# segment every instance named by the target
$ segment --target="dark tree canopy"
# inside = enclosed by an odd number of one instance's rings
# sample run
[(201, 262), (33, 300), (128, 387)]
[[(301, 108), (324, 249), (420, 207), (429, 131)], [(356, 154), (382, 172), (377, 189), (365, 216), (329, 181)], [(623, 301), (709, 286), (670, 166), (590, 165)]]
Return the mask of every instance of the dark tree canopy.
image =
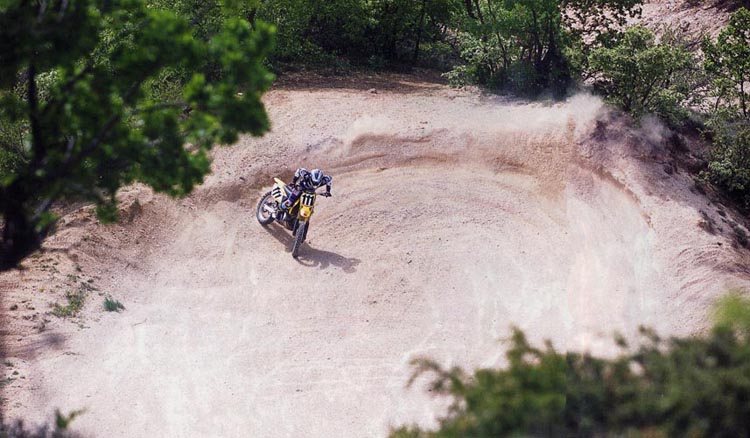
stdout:
[[(4, 218), (0, 266), (7, 269), (40, 245), (41, 238), (54, 220), (49, 210), (55, 201), (66, 198), (96, 201), (100, 218), (107, 220), (115, 219), (117, 188), (138, 180), (160, 191), (178, 196), (188, 193), (210, 169), (207, 153), (215, 143), (233, 143), (244, 131), (259, 136), (268, 129), (268, 120), (260, 98), (273, 79), (262, 63), (272, 46), (272, 28), (257, 22), (254, 28), (244, 19), (210, 15), (211, 21), (188, 20), (172, 11), (138, 0), (81, 0), (51, 1), (7, 0), (0, 9), (0, 94), (3, 150), (21, 150), (21, 157), (0, 182), (0, 212)], [(165, 78), (170, 77), (170, 92), (159, 89)], [(195, 145), (190, 151), (184, 147), (187, 142)]]
[(608, 44), (621, 32), (627, 18), (639, 15), (641, 0), (600, 1), (596, 0), (472, 0), (465, 2), (465, 16), (460, 22), (462, 56), (466, 63), (454, 69), (449, 78), (455, 82), (477, 82), (516, 92), (536, 94), (542, 91), (565, 92), (567, 88), (575, 83), (578, 75), (584, 74), (590, 49)]

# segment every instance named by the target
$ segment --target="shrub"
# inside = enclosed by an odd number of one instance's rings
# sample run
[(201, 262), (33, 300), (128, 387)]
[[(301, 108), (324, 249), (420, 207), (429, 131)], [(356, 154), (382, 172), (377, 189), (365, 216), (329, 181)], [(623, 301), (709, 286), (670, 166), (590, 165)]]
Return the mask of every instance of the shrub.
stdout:
[(80, 291), (70, 291), (66, 292), (66, 298), (68, 302), (65, 305), (55, 304), (52, 312), (55, 316), (65, 318), (75, 316), (83, 307), (85, 300), (85, 292), (78, 290)]
[(120, 302), (109, 297), (106, 297), (104, 301), (104, 307), (105, 311), (112, 312), (120, 312), (120, 311), (125, 309), (124, 305)]
[(465, 66), (458, 67), (448, 75), (449, 80), (471, 81), (513, 92), (533, 95), (550, 91), (558, 95), (563, 95), (586, 69), (588, 54), (592, 48), (602, 46), (619, 33), (619, 28), (625, 25), (628, 17), (635, 17), (640, 13), (639, 0), (590, 1), (586, 0), (510, 0), (504, 1), (490, 0), (486, 2), (464, 2), (467, 18), (458, 21), (460, 30), (459, 47)]
[(750, 210), (750, 124), (733, 125), (721, 119), (715, 119), (709, 122), (713, 136), (713, 143), (707, 168), (701, 176), (716, 186), (746, 210)]
[(704, 68), (714, 78), (712, 86), (713, 96), (716, 100), (716, 108), (722, 107), (737, 116), (750, 120), (750, 87), (746, 86), (750, 78), (750, 11), (743, 7), (731, 15), (729, 25), (722, 29), (715, 42), (706, 37), (701, 45), (705, 55)]
[(459, 368), (446, 369), (433, 361), (425, 359), (415, 361), (416, 370), (412, 380), (425, 373), (433, 374), (431, 389), (434, 393), (447, 396), (453, 400), (447, 415), (439, 420), (439, 427), (432, 431), (409, 425), (392, 431), (391, 438), (452, 438), (456, 437), (493, 438), (519, 436), (640, 436), (748, 437), (750, 427), (750, 341), (747, 317), (750, 313), (750, 299), (735, 295), (720, 302), (716, 327), (703, 337), (661, 339), (649, 330), (643, 330), (643, 344), (631, 352), (624, 340), (618, 340), (625, 352), (616, 359), (597, 358), (587, 354), (557, 352), (549, 343), (543, 348), (533, 348), (519, 330), (515, 329), (506, 355), (508, 366), (496, 369), (480, 369), (470, 374)]
[(655, 113), (672, 126), (679, 125), (689, 114), (686, 107), (692, 93), (689, 69), (696, 63), (693, 55), (685, 49), (663, 41), (657, 42), (653, 31), (641, 26), (633, 26), (625, 31), (612, 47), (604, 47), (596, 49), (592, 52), (589, 61), (595, 88), (606, 96), (608, 101), (636, 117), (640, 117), (646, 113)]
[(721, 30), (716, 40), (704, 39), (702, 46), (705, 56), (703, 66), (706, 73), (712, 78), (710, 90), (713, 101), (713, 107), (706, 131), (713, 143), (707, 168), (702, 174), (703, 180), (711, 183), (740, 205), (746, 211), (750, 211), (750, 91), (746, 83), (750, 80), (750, 11), (742, 7), (732, 15), (728, 26)]

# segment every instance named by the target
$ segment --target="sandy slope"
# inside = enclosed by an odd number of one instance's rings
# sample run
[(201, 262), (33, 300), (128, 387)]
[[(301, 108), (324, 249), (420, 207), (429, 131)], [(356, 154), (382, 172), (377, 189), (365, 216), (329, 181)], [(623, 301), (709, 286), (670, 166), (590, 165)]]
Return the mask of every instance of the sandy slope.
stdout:
[(723, 0), (711, 1), (673, 0), (646, 0), (642, 6), (642, 18), (635, 21), (659, 32), (669, 29), (679, 31), (688, 42), (692, 42), (696, 50), (699, 43), (704, 36), (716, 37), (722, 28), (728, 23), (730, 14), (740, 5), (734, 2)]
[[(100, 289), (122, 301), (128, 310), (117, 315), (100, 311), (101, 301), (93, 292), (82, 319), (62, 322), (54, 318), (29, 341), (6, 338), (6, 353), (28, 379), (4, 387), (8, 414), (39, 421), (56, 407), (89, 409), (75, 424), (85, 434), (110, 437), (195, 436), (240, 437), (383, 437), (389, 425), (415, 421), (430, 425), (441, 404), (418, 388), (405, 389), (411, 359), (423, 355), (464, 366), (493, 365), (501, 362), (501, 339), (515, 323), (536, 339), (551, 338), (558, 347), (609, 353), (614, 330), (631, 336), (642, 323), (668, 333), (690, 334), (705, 327), (710, 300), (727, 287), (747, 284), (743, 252), (732, 247), (731, 234), (716, 206), (692, 190), (687, 174), (663, 172), (671, 160), (662, 131), (654, 125), (638, 132), (607, 112), (598, 100), (584, 95), (553, 106), (531, 105), (460, 91), (402, 76), (368, 83), (333, 83), (334, 88), (285, 85), (267, 95), (274, 131), (263, 139), (248, 139), (217, 153), (213, 175), (189, 198), (175, 202), (134, 188), (127, 199), (139, 198), (142, 209), (129, 224), (109, 228), (73, 221), (49, 242), (74, 248), (67, 252)], [(298, 165), (324, 167), (334, 174), (333, 198), (321, 199), (299, 262), (290, 258), (290, 234), (276, 226), (262, 228), (251, 213), (271, 174), (288, 177)], [(26, 274), (5, 274), (3, 286), (20, 287)], [(93, 241), (82, 241), (82, 229), (95, 232)], [(697, 225), (715, 222), (714, 235)]]

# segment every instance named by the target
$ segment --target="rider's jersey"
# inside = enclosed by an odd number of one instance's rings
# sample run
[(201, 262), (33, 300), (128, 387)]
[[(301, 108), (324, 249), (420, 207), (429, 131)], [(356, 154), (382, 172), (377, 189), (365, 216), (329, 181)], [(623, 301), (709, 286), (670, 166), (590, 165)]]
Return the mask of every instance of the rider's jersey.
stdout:
[(299, 168), (295, 173), (293, 178), (292, 183), (297, 185), (303, 190), (307, 192), (315, 191), (319, 187), (325, 185), (328, 193), (331, 189), (331, 185), (332, 177), (329, 175), (324, 175), (319, 184), (314, 184), (311, 177), (311, 173), (307, 169), (303, 168)]

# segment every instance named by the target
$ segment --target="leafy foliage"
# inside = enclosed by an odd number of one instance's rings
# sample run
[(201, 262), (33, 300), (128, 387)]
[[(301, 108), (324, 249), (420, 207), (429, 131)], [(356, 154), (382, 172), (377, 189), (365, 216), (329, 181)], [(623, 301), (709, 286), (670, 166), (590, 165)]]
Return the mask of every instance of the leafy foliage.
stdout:
[(367, 61), (371, 65), (382, 64), (386, 61), (415, 61), (420, 53), (420, 45), (441, 40), (452, 17), (452, 12), (457, 4), (456, 0), (305, 0), (262, 0), (251, 16), (275, 24), (279, 30), (279, 47), (273, 58), (285, 62), (305, 60), (330, 63), (335, 56), (344, 56), (355, 61)]
[(463, 33), (461, 41), (462, 55), (467, 65), (456, 68), (448, 77), (454, 82), (476, 82), (519, 92), (537, 93), (544, 90), (564, 92), (583, 71), (587, 64), (588, 54), (592, 47), (597, 47), (612, 39), (627, 18), (638, 15), (640, 0), (599, 1), (583, 0), (560, 1), (556, 0), (488, 0), (487, 2), (465, 1), (467, 17), (460, 26)]
[[(254, 30), (247, 21), (234, 17), (219, 19), (207, 12), (202, 20), (190, 22), (177, 14), (139, 0), (118, 0), (102, 3), (89, 0), (38, 2), (11, 0), (0, 11), (0, 118), (3, 126), (17, 127), (8, 135), (3, 131), (3, 156), (20, 157), (7, 159), (13, 172), (5, 175), (0, 183), (0, 207), (4, 220), (1, 266), (7, 268), (35, 248), (53, 220), (48, 210), (56, 199), (71, 198), (94, 200), (102, 220), (114, 220), (117, 211), (116, 190), (125, 184), (140, 180), (157, 190), (178, 196), (189, 192), (209, 170), (208, 152), (215, 143), (233, 143), (243, 131), (258, 136), (268, 129), (268, 119), (259, 97), (273, 79), (262, 64), (272, 45), (273, 28), (256, 22)], [(160, 80), (171, 74), (177, 77), (167, 92), (159, 88)], [(196, 147), (191, 152), (183, 146), (188, 141)], [(205, 23), (203, 27), (193, 28), (190, 23)]]
[(104, 306), (105, 311), (110, 312), (119, 312), (125, 309), (124, 305), (119, 301), (109, 297), (106, 297), (103, 304)]
[[(627, 352), (615, 359), (596, 358), (586, 354), (557, 352), (549, 343), (543, 350), (531, 346), (520, 331), (514, 330), (505, 368), (476, 370), (471, 376), (459, 368), (445, 369), (435, 362), (423, 359), (416, 361), (415, 378), (427, 372), (434, 375), (430, 390), (453, 399), (450, 410), (436, 431), (426, 431), (414, 426), (395, 429), (390, 438), (486, 437), (535, 436), (616, 436), (621, 435), (747, 437), (750, 424), (750, 345), (747, 317), (750, 312), (750, 299), (734, 295), (720, 302), (717, 325), (704, 337), (662, 339), (648, 330), (643, 331), (644, 343), (632, 352)], [(629, 347), (621, 340), (624, 349)]]
[(57, 303), (54, 307), (52, 312), (55, 316), (64, 318), (76, 316), (83, 307), (85, 302), (86, 295), (84, 291), (80, 290), (75, 291), (67, 291), (65, 295), (68, 303), (64, 305)]
[(712, 134), (713, 142), (708, 165), (706, 170), (702, 175), (704, 179), (712, 183), (733, 199), (738, 202), (740, 206), (746, 210), (750, 209), (750, 124), (744, 123), (733, 123), (719, 115), (709, 121), (708, 126)]
[(731, 15), (729, 25), (721, 31), (716, 41), (706, 38), (701, 45), (706, 58), (704, 64), (705, 69), (713, 78), (713, 89), (716, 100), (716, 107), (722, 107), (746, 119), (750, 119), (750, 90), (747, 85), (750, 80), (750, 10), (742, 8)]
[(466, 80), (522, 92), (536, 92), (549, 87), (558, 88), (565, 88), (570, 77), (567, 61), (562, 53), (567, 37), (562, 26), (562, 15), (559, 3), (555, 0), (507, 0), (473, 4), (467, 2), (467, 18), (463, 22), (462, 56), (470, 67)]
[(631, 114), (638, 116), (648, 113), (655, 113), (674, 125), (687, 115), (684, 109), (692, 91), (690, 82), (687, 78), (691, 67), (695, 64), (695, 60), (690, 52), (667, 41), (656, 42), (653, 32), (643, 26), (635, 26), (626, 30), (622, 36), (610, 47), (602, 47), (593, 51), (590, 58), (590, 68), (594, 72), (595, 86), (612, 102)]
[(729, 25), (722, 30), (716, 40), (704, 39), (702, 47), (706, 56), (703, 66), (708, 76), (712, 78), (711, 89), (711, 96), (714, 100), (713, 110), (707, 126), (709, 133), (713, 139), (713, 147), (710, 154), (708, 167), (702, 176), (740, 204), (746, 211), (750, 211), (750, 107), (750, 90), (746, 87), (750, 79), (750, 11), (742, 8), (731, 15)]
[(254, 16), (259, 19), (275, 24), (279, 30), (279, 45), (276, 57), (283, 61), (293, 61), (312, 56), (320, 57), (325, 53), (353, 54), (364, 44), (365, 30), (367, 23), (367, 16), (362, 0), (280, 0), (278, 1), (261, 1)]

